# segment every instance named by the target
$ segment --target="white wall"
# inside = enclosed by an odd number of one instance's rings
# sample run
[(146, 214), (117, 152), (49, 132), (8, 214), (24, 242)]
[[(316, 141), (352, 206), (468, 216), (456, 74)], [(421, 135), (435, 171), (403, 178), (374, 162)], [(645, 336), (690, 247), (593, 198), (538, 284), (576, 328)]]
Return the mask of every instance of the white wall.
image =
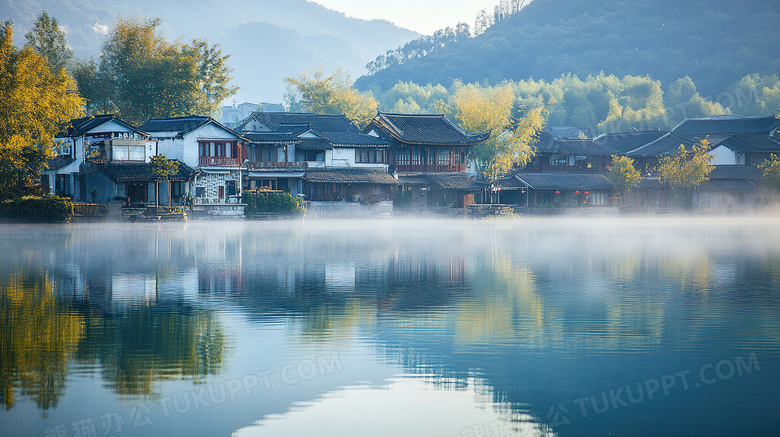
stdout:
[(221, 140), (238, 140), (236, 136), (213, 124), (208, 124), (200, 128), (185, 134), (182, 139), (173, 138), (178, 132), (151, 132), (152, 138), (168, 138), (159, 140), (158, 149), (158, 153), (165, 154), (168, 159), (176, 159), (194, 168), (198, 168), (199, 160), (198, 139)]
[[(325, 156), (326, 166), (336, 168), (359, 168), (383, 170), (387, 171), (387, 164), (382, 164), (360, 163), (356, 163), (355, 159), (356, 155), (356, 148), (351, 148), (336, 147), (331, 150), (327, 150)], [(384, 159), (388, 159), (386, 155)]]
[(720, 146), (709, 152), (711, 156), (715, 156), (711, 162), (711, 165), (744, 165), (744, 155), (737, 152), (727, 147), (723, 146)]

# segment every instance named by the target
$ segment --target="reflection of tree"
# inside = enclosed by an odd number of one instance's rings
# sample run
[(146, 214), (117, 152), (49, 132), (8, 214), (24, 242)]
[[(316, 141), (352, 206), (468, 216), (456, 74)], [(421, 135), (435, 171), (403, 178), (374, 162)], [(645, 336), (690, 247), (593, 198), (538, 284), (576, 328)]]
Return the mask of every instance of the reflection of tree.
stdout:
[(550, 320), (545, 321), (545, 314), (543, 302), (537, 292), (534, 275), (527, 266), (514, 264), (508, 255), (496, 253), (489, 258), (486, 266), (474, 272), (471, 282), (480, 286), (474, 289), (491, 290), (490, 294), (475, 293), (470, 301), (461, 301), (456, 314), (457, 320), (456, 339), (461, 346), (494, 342), (500, 339), (511, 339), (518, 332), (524, 340), (533, 343), (544, 341), (544, 331), (550, 328)]
[(199, 378), (218, 373), (223, 362), (226, 340), (222, 327), (211, 314), (169, 305), (150, 306), (136, 305), (108, 315), (91, 313), (86, 317), (87, 331), (79, 345), (78, 358), (82, 361), (101, 364), (102, 374), (112, 389), (121, 395), (148, 395), (153, 393), (153, 386), (156, 381), (181, 377)]
[(0, 382), (2, 389), (0, 401), (7, 410), (15, 404), (15, 392), (20, 391), (23, 395), (35, 400), (39, 408), (46, 410), (57, 406), (59, 399), (64, 393), (67, 376), (66, 362), (75, 345), (84, 333), (84, 321), (73, 311), (54, 302), (51, 280), (44, 270), (20, 270), (10, 272), (6, 280), (0, 279), (0, 351)]
[(41, 410), (54, 408), (65, 391), (70, 359), (100, 365), (102, 375), (113, 390), (122, 395), (151, 395), (156, 381), (183, 377), (195, 379), (218, 373), (223, 363), (226, 344), (223, 328), (212, 314), (187, 307), (175, 301), (150, 306), (140, 305), (125, 307), (114, 311), (96, 307), (88, 299), (78, 302), (54, 291), (69, 283), (60, 279), (56, 288), (53, 284), (54, 277), (43, 270), (18, 269), (0, 274), (0, 382), (0, 401), (6, 409), (13, 408), (18, 393), (35, 400)]

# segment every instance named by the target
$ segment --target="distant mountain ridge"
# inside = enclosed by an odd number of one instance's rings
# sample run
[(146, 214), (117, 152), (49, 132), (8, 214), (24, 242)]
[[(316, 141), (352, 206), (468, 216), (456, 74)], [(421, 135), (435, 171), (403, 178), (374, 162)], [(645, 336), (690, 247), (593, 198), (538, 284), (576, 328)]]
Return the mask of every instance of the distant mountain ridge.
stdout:
[(234, 82), (242, 88), (236, 97), (237, 101), (281, 101), (284, 86), (282, 79), (322, 65), (329, 72), (343, 65), (355, 78), (363, 73), (365, 64), (377, 55), (421, 36), (415, 32), (400, 28), (387, 21), (355, 19), (306, 0), (219, 0), (0, 0), (1, 19), (14, 21), (16, 45), (24, 44), (24, 36), (42, 10), (57, 18), (77, 56), (84, 57), (98, 54), (106, 33), (118, 16), (129, 17), (133, 15), (159, 17), (163, 20), (162, 28), (171, 40), (181, 37), (186, 40), (198, 37), (207, 38), (210, 43), (220, 43), (224, 54), (232, 54), (229, 62), (235, 69)]
[(487, 82), (495, 84), (505, 79), (524, 80), (529, 78), (551, 80), (570, 73), (584, 77), (602, 72), (621, 77), (625, 75), (647, 75), (666, 84), (688, 74), (704, 95), (716, 95), (749, 73), (773, 74), (780, 71), (780, 33), (776, 30), (780, 17), (780, 3), (776, 0), (660, 0), (652, 1), (598, 0), (535, 0), (520, 12), (499, 22), (477, 37), (458, 41), (418, 59), (412, 59), (358, 79), (355, 84), (360, 88), (387, 90), (399, 81), (410, 81), (423, 85), (430, 83), (449, 86), (455, 78), (468, 82)]

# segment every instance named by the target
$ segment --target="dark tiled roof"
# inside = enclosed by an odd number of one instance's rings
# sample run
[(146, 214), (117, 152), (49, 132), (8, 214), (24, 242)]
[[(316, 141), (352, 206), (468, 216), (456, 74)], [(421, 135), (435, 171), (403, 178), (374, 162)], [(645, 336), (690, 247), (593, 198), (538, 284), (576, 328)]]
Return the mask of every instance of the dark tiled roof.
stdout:
[(475, 145), (488, 140), (490, 132), (478, 133), (468, 132), (450, 121), (446, 116), (439, 114), (395, 114), (379, 112), (366, 130), (377, 128), (387, 133), (396, 140), (405, 144), (428, 145), (455, 145), (462, 146)]
[(291, 132), (264, 132), (262, 133), (245, 133), (241, 135), (251, 142), (258, 144), (270, 144), (291, 143), (299, 141), (298, 135)]
[[(103, 172), (108, 178), (116, 182), (149, 181), (157, 181), (165, 179), (154, 173), (153, 166), (149, 163), (136, 163), (132, 164), (108, 164), (104, 167)], [(188, 180), (193, 176), (195, 171), (183, 163), (179, 162), (178, 173), (168, 178), (173, 181), (184, 181)]]
[[(255, 112), (240, 124), (238, 129), (247, 135), (291, 134), (297, 137), (309, 131), (327, 139), (334, 145), (339, 145), (363, 147), (383, 147), (388, 145), (385, 141), (363, 133), (344, 115), (324, 115), (309, 113), (267, 112)], [(269, 131), (254, 131), (245, 129), (251, 121), (259, 123)]]
[(556, 138), (567, 139), (565, 138), (574, 139), (579, 138), (580, 134), (582, 133), (581, 130), (575, 127), (563, 126), (546, 126), (544, 131)]
[(512, 176), (511, 177), (503, 178), (499, 179), (497, 183), (503, 189), (512, 189), (525, 188), (527, 184), (520, 182), (516, 177)]
[(762, 133), (767, 134), (778, 127), (779, 121), (775, 116), (763, 117), (743, 117), (726, 115), (724, 116), (715, 116), (703, 118), (689, 119), (684, 120), (672, 130), (672, 133), (679, 136), (692, 135), (706, 135), (740, 133)]
[(642, 178), (635, 188), (637, 189), (654, 190), (659, 191), (665, 188), (661, 181), (657, 179), (652, 179)]
[(610, 190), (615, 186), (604, 175), (598, 174), (580, 174), (558, 173), (519, 173), (514, 176), (521, 182), (533, 189), (542, 190)]
[(74, 162), (75, 162), (75, 158), (56, 157), (56, 158), (47, 161), (48, 166), (48, 170), (57, 170), (62, 168)]
[(619, 133), (603, 134), (592, 140), (597, 144), (611, 147), (621, 153), (626, 153), (643, 146), (656, 140), (668, 132), (657, 130), (655, 131), (635, 131)]
[(713, 146), (714, 149), (717, 146), (722, 145), (741, 152), (767, 152), (780, 154), (780, 142), (777, 141), (765, 134), (732, 134), (718, 144)]
[(590, 139), (558, 139), (545, 132), (540, 135), (534, 146), (539, 154), (554, 154), (584, 156), (601, 156), (617, 154), (617, 150), (609, 146), (596, 143)]
[(319, 138), (308, 138), (306, 139), (301, 139), (296, 145), (296, 149), (305, 150), (327, 150), (334, 149), (330, 142), (325, 139)]
[(757, 167), (748, 165), (718, 165), (720, 166), (715, 166), (709, 175), (710, 180), (740, 180), (738, 179), (757, 181), (763, 179), (763, 170)]
[(185, 117), (159, 118), (152, 118), (142, 125), (141, 129), (151, 133), (162, 132), (176, 132), (176, 137), (181, 137), (186, 134), (208, 124), (213, 124), (234, 135), (240, 137), (238, 133), (227, 127), (210, 117), (200, 116), (187, 116)]
[(627, 153), (628, 157), (658, 156), (675, 154), (679, 151), (680, 145), (684, 145), (687, 149), (691, 149), (695, 142), (678, 137), (671, 133), (667, 133), (656, 140)]
[(469, 175), (464, 173), (454, 173), (450, 174), (427, 174), (425, 177), (432, 188), (440, 190), (467, 191), (477, 191), (485, 188), (486, 184), (477, 181)]
[(386, 172), (366, 169), (333, 169), (335, 170), (307, 171), (303, 178), (308, 182), (317, 183), (339, 183), (396, 185), (400, 184), (395, 178)]
[(711, 179), (698, 187), (698, 191), (756, 191), (756, 184), (748, 180), (739, 179), (735, 180), (713, 180)]
[(115, 116), (114, 114), (104, 114), (102, 115), (95, 115), (71, 120), (70, 124), (72, 125), (66, 130), (68, 131), (58, 133), (56, 137), (70, 137), (75, 138), (83, 136), (88, 132), (108, 122), (114, 121), (123, 126), (144, 136), (148, 136), (148, 134), (123, 121)]

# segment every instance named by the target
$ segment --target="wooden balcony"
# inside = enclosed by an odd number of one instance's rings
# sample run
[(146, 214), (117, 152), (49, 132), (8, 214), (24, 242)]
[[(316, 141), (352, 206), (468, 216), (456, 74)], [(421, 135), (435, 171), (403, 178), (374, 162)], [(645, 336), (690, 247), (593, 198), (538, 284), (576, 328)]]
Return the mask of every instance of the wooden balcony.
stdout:
[(432, 173), (458, 173), (466, 171), (466, 164), (435, 165), (423, 165), (406, 164), (395, 166), (397, 172)]
[(272, 161), (257, 161), (255, 162), (249, 162), (247, 166), (251, 169), (267, 169), (282, 170), (286, 169), (293, 170), (306, 170), (308, 167), (307, 162), (294, 162)]
[(199, 159), (199, 167), (220, 166), (240, 166), (239, 158), (216, 157), (208, 156), (200, 156)]

